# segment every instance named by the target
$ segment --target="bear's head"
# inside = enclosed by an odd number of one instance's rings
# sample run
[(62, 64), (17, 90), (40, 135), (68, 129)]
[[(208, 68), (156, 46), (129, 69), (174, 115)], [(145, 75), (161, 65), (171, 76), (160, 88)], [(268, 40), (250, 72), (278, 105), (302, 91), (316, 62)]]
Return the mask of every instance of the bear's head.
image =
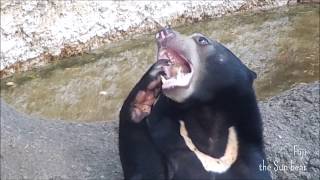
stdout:
[(195, 99), (201, 101), (208, 101), (213, 99), (217, 93), (226, 89), (232, 89), (239, 94), (252, 89), (253, 80), (256, 78), (256, 74), (244, 65), (232, 52), (216, 41), (209, 38), (199, 33), (195, 33), (189, 36), (185, 36), (169, 28), (164, 28), (156, 34), (156, 39), (158, 46), (157, 60), (165, 59), (169, 61), (168, 65), (163, 67), (164, 74), (161, 76), (162, 86), (162, 92), (171, 99), (179, 103), (184, 102), (189, 99)]

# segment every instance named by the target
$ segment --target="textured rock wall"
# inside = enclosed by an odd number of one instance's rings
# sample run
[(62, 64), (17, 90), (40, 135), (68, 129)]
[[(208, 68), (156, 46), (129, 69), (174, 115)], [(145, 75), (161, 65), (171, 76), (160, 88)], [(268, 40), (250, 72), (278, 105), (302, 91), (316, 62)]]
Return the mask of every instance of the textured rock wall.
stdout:
[(123, 1), (57, 1), (53, 0), (39, 1), (12, 1), (6, 0), (1, 2), (1, 55), (0, 78), (17, 71), (21, 71), (26, 70), (32, 67), (43, 65), (47, 62), (57, 58), (70, 56), (85, 52), (98, 47), (105, 43), (127, 37), (127, 35), (149, 31), (154, 31), (156, 26), (155, 20), (164, 26), (168, 22), (172, 24), (196, 21), (206, 18), (223, 15), (227, 13), (260, 7), (261, 8), (268, 8), (283, 5), (288, 2), (284, 0), (223, 0), (201, 1)]

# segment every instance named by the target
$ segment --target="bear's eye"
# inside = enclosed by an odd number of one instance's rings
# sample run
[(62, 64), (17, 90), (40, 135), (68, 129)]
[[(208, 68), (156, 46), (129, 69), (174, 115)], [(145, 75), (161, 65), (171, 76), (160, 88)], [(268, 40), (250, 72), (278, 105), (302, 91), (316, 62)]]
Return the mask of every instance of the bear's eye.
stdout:
[(201, 45), (208, 45), (209, 43), (209, 41), (204, 37), (199, 37), (197, 41), (198, 44)]

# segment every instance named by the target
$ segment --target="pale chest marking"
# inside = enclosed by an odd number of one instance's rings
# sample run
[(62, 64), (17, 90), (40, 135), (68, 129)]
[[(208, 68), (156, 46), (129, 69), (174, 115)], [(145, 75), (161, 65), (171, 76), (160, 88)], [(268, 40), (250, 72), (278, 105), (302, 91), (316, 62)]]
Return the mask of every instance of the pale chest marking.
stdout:
[(218, 173), (222, 173), (227, 171), (236, 160), (237, 159), (238, 151), (238, 144), (237, 135), (234, 127), (233, 126), (228, 129), (228, 141), (227, 143), (225, 152), (223, 156), (219, 158), (215, 158), (209, 155), (205, 154), (197, 149), (197, 148), (193, 143), (191, 139), (188, 135), (188, 134), (187, 130), (183, 121), (180, 121), (180, 134), (183, 138), (188, 148), (195, 154), (202, 164), (206, 171), (208, 171)]

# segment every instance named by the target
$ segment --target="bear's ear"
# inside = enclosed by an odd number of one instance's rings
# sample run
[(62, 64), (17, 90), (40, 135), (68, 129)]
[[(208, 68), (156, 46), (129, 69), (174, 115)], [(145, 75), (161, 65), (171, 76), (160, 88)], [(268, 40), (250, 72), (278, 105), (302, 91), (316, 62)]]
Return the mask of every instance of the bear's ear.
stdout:
[(251, 75), (252, 80), (255, 80), (257, 78), (257, 74), (253, 71), (249, 69), (250, 77)]
[(247, 72), (248, 79), (251, 84), (253, 84), (254, 80), (257, 78), (257, 74), (253, 71), (247, 67), (246, 69), (247, 69), (246, 73)]
[(248, 78), (251, 82), (252, 84), (253, 82), (257, 77), (257, 76), (256, 72), (255, 72), (248, 67), (248, 66), (243, 63), (242, 62), (239, 58), (238, 60), (242, 65), (243, 70), (247, 76)]

